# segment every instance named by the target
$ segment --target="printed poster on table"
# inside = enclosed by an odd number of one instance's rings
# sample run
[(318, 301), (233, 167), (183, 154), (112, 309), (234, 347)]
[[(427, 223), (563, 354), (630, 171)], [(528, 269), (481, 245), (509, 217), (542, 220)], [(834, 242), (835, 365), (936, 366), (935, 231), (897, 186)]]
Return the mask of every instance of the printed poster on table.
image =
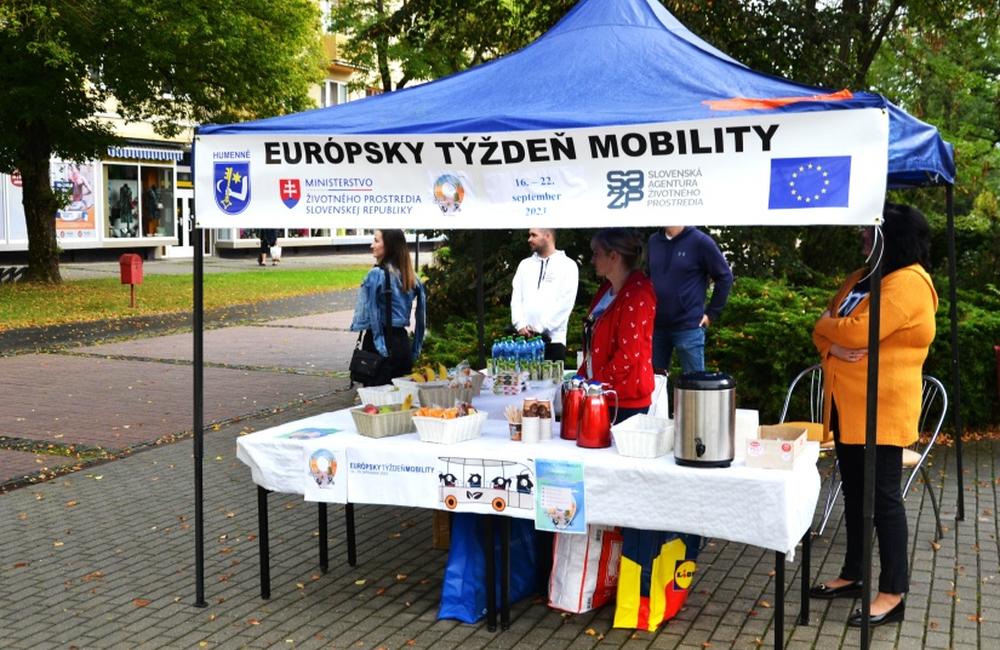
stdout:
[(585, 496), (584, 487), (584, 468), (582, 463), (577, 462), (536, 459), (535, 465), (538, 488), (536, 492), (536, 529), (553, 532), (576, 534), (586, 534)]
[(304, 440), (301, 471), (302, 475), (304, 500), (308, 501), (342, 503), (347, 503), (347, 479), (348, 475), (346, 451), (342, 449), (332, 449), (320, 438)]

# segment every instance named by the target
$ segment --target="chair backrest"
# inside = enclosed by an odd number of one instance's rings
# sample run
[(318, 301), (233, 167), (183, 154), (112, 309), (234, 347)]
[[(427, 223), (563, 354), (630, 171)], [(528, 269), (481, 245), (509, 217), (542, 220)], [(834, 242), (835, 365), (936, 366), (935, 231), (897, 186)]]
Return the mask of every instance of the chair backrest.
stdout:
[(820, 364), (815, 364), (801, 371), (792, 381), (788, 388), (779, 419), (779, 423), (785, 422), (787, 418), (789, 407), (796, 392), (797, 386), (801, 383), (803, 387), (799, 392), (809, 389), (806, 396), (809, 413), (809, 422), (823, 422), (823, 371)]
[(903, 489), (902, 494), (906, 495), (920, 468), (935, 444), (940, 432), (948, 410), (948, 399), (947, 392), (943, 385), (937, 378), (924, 374), (923, 381), (921, 407), (918, 423), (918, 432), (929, 435), (927, 443), (919, 450), (920, 442), (918, 441), (916, 451), (920, 452), (920, 459), (914, 467)]

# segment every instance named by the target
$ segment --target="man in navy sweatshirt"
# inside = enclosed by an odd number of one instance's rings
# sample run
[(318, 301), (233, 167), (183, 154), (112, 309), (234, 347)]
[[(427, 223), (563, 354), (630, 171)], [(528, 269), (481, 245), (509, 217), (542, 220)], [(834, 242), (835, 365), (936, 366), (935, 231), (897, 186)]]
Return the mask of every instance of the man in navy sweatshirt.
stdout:
[[(704, 370), (705, 329), (719, 318), (727, 300), (733, 281), (732, 272), (717, 244), (710, 236), (694, 227), (668, 226), (650, 236), (648, 244), (649, 275), (657, 295), (656, 317), (653, 338), (653, 366), (657, 369), (669, 370), (673, 351), (677, 351), (683, 373)], [(715, 284), (707, 307), (705, 303), (709, 279)]]

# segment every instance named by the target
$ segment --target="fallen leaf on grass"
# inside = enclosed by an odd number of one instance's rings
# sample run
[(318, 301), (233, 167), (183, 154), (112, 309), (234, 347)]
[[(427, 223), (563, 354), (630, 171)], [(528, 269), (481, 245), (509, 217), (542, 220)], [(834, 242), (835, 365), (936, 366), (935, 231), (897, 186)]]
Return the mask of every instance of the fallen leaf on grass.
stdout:
[(366, 584), (366, 579), (359, 579), (355, 581), (354, 580), (354, 584), (358, 586), (362, 586)]
[(941, 544), (933, 541), (931, 541), (930, 544), (932, 548), (935, 552), (939, 551), (941, 548)]
[(29, 566), (30, 562), (18, 562), (14, 564), (14, 568), (23, 568)]
[(976, 622), (981, 624), (984, 620), (985, 619), (981, 616), (977, 615), (968, 615), (967, 618), (970, 621)]
[(261, 624), (261, 621), (255, 618), (250, 618), (252, 619), (248, 619), (247, 623), (252, 626), (256, 626)]
[(208, 647), (208, 642), (206, 641), (199, 641), (199, 647), (202, 648)]
[(702, 647), (705, 648), (709, 648), (712, 646), (711, 642), (705, 641), (706, 642), (702, 642)]
[(94, 580), (103, 578), (104, 576), (103, 572), (99, 570), (87, 574), (80, 579), (86, 582)]
[(136, 598), (132, 601), (134, 606), (138, 608), (142, 608), (146, 607), (151, 604), (152, 601), (148, 599)]
[(231, 518), (235, 517), (235, 512), (226, 512), (225, 514), (226, 518)]
[(409, 575), (400, 573), (396, 575), (396, 580), (401, 582), (407, 580), (408, 576)]
[(759, 603), (760, 606), (766, 608), (771, 608), (771, 604), (768, 601), (764, 600), (760, 600)]
[(53, 546), (58, 548), (64, 546), (64, 542), (60, 541), (55, 541), (53, 544)]
[(18, 520), (19, 520), (23, 521), (28, 519), (28, 514), (25, 512), (22, 512), (17, 515)]
[(386, 590), (387, 589), (383, 587), (376, 590), (376, 596), (380, 596), (384, 594)]
[(299, 582), (297, 583), (296, 584), (296, 588), (299, 589), (305, 589), (305, 584), (300, 582)]
[(78, 501), (74, 500), (69, 500), (71, 501), (66, 502), (65, 507), (70, 508), (74, 507), (78, 505)]
[(584, 633), (590, 636), (596, 636), (597, 634), (596, 630), (592, 628), (587, 628)]
[(929, 629), (933, 630), (937, 630), (940, 626), (940, 624), (936, 621), (928, 621), (928, 625)]

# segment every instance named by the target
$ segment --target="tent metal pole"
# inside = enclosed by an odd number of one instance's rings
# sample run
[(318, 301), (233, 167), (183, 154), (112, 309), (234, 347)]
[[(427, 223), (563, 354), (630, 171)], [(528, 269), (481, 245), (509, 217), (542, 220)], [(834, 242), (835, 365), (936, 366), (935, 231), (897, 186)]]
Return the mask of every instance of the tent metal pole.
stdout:
[(193, 412), (195, 499), (195, 531), (196, 607), (206, 607), (204, 579), (204, 538), (203, 493), (204, 422), (203, 418), (204, 404), (203, 380), (204, 376), (203, 355), (203, 274), (204, 230), (194, 226), (191, 234), (194, 248), (193, 311)]
[(478, 368), (485, 368), (486, 364), (485, 355), (485, 329), (484, 322), (485, 318), (484, 293), (484, 288), (483, 237), (482, 230), (478, 230), (476, 234), (476, 281), (477, 303)]
[(964, 431), (962, 420), (958, 329), (957, 290), (957, 265), (953, 197), (953, 184), (948, 184), (946, 189), (947, 235), (948, 256), (951, 350), (951, 375), (952, 393), (951, 398), (956, 456), (956, 464), (958, 499), (956, 521), (963, 521), (965, 516), (964, 509), (964, 481), (962, 435)]
[(865, 442), (862, 517), (862, 547), (863, 569), (862, 618), (860, 648), (867, 650), (870, 645), (870, 622), (873, 534), (873, 519), (875, 484), (875, 470), (877, 435), (879, 344), (880, 314), (880, 302), (882, 271), (883, 236), (874, 237), (873, 259), (877, 261), (872, 269), (869, 308), (868, 365), (866, 400), (866, 433)]

